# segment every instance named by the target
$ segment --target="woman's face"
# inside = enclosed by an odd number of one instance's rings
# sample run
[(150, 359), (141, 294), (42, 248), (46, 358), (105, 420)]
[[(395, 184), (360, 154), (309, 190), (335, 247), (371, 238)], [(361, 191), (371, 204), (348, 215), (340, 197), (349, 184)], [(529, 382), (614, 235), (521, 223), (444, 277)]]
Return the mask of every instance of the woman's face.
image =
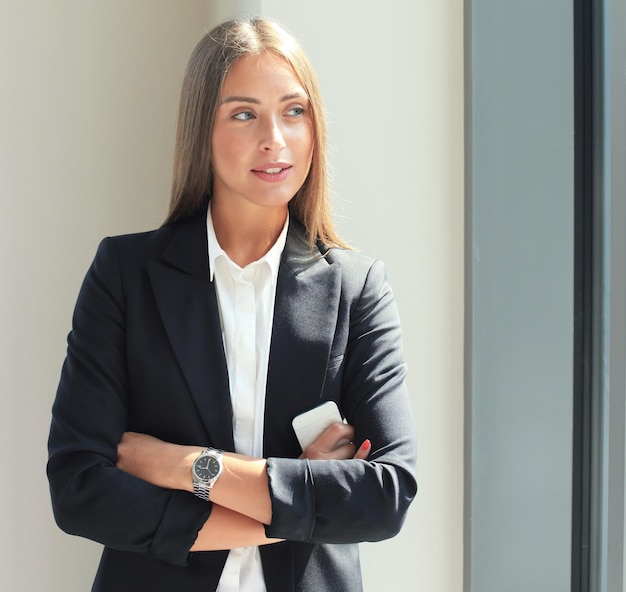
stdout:
[(308, 98), (293, 69), (284, 59), (274, 54), (268, 53), (260, 55), (246, 55), (237, 62), (225, 79), (214, 125), (212, 142), (213, 199), (220, 201), (222, 206), (244, 207), (285, 208), (307, 177), (311, 164), (313, 145), (313, 127)]

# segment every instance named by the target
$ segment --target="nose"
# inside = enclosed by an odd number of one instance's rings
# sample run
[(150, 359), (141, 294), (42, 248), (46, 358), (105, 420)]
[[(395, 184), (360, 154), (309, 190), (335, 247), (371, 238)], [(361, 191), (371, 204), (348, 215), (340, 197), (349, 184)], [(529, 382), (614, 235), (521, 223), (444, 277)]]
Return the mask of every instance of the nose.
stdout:
[(262, 151), (269, 152), (279, 151), (285, 148), (286, 144), (283, 132), (279, 126), (279, 122), (273, 118), (268, 120), (266, 126), (264, 126), (261, 144)]

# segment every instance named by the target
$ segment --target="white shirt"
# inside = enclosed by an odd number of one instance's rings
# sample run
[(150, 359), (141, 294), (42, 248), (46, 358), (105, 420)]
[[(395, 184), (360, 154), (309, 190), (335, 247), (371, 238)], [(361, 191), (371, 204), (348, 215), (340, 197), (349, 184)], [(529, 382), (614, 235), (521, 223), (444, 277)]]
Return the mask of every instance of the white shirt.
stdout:
[[(233, 414), (233, 431), (235, 452), (257, 457), (263, 457), (263, 436), (265, 393), (278, 270), (287, 235), (288, 217), (278, 239), (265, 256), (242, 269), (228, 257), (217, 241), (209, 206), (207, 218), (207, 228), (210, 278), (215, 284), (229, 379), (229, 385)], [(231, 550), (218, 585), (217, 592), (266, 592), (258, 546)]]

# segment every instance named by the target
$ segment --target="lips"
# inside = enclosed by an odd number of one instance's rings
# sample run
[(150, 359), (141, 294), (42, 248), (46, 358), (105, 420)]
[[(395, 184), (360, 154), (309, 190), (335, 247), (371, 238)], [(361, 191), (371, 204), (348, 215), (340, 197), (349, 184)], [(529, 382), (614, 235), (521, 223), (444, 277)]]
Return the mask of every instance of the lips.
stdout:
[(266, 163), (252, 169), (252, 173), (263, 181), (270, 182), (276, 182), (284, 180), (290, 173), (292, 165), (288, 163), (279, 162), (277, 163)]
[(280, 162), (274, 163), (265, 163), (253, 169), (253, 172), (257, 172), (269, 174), (277, 174), (286, 169), (291, 168), (292, 165), (288, 163)]

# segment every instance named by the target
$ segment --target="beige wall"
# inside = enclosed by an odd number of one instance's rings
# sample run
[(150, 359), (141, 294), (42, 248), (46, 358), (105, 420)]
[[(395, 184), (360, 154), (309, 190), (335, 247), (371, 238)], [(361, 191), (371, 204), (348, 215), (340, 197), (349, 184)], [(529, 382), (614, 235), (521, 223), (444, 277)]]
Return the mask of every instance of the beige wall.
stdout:
[(44, 471), (49, 414), (65, 349), (65, 342), (79, 285), (100, 239), (105, 235), (146, 229), (159, 224), (166, 211), (177, 101), (184, 65), (206, 22), (206, 1), (100, 0), (0, 0), (0, 254), (2, 258), (0, 360), (0, 438), (3, 454), (3, 485), (0, 490), (0, 589), (24, 592), (84, 592), (89, 589), (100, 550), (96, 544), (69, 537), (57, 529), (52, 518)]
[(89, 589), (99, 553), (99, 545), (66, 536), (54, 527), (43, 470), (49, 416), (77, 290), (99, 240), (105, 235), (142, 230), (158, 225), (165, 213), (179, 87), (187, 57), (205, 27), (236, 12), (257, 12), (281, 19), (302, 39), (319, 72), (330, 115), (336, 186), (342, 197), (340, 225), (348, 239), (363, 250), (384, 260), (401, 309), (420, 444), (420, 491), (404, 531), (395, 540), (363, 547), (363, 560), (367, 591), (389, 588), (452, 592), (462, 590), (462, 263), (463, 257), (462, 0), (333, 1), (297, 2), (274, 1), (68, 0), (0, 0), (0, 248), (3, 275), (0, 305), (0, 442), (4, 455), (4, 486), (0, 490), (0, 589), (80, 592)]

